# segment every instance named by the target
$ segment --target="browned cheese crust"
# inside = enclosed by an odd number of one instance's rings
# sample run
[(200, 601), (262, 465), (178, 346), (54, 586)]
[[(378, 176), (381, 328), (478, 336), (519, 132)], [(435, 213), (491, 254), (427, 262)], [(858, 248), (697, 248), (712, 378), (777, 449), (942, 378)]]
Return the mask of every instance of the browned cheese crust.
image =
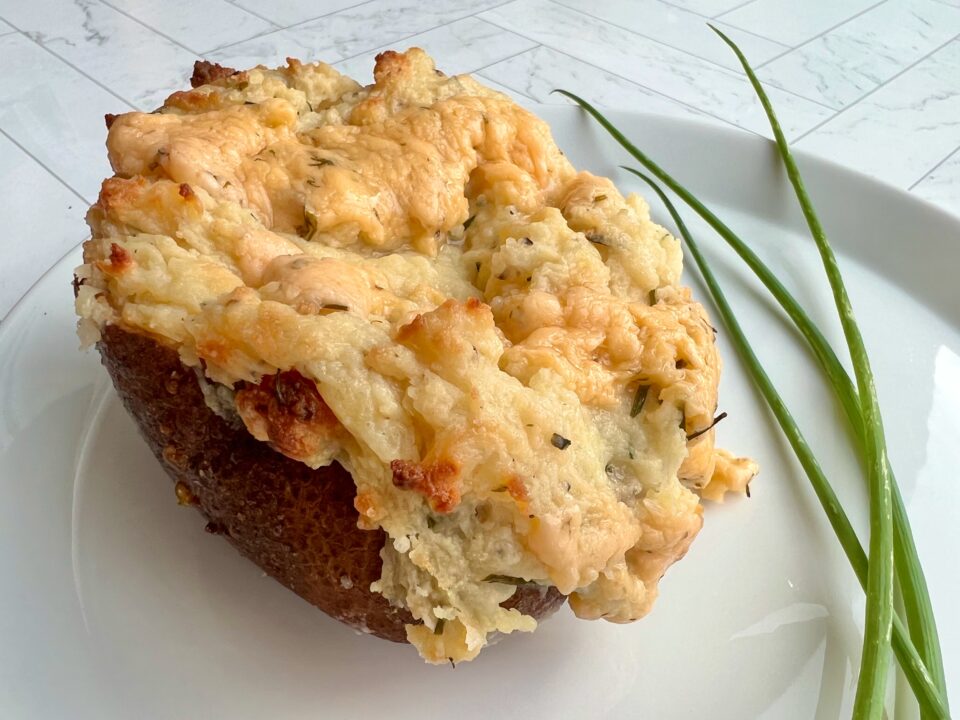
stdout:
[[(381, 530), (360, 530), (354, 502), (356, 488), (351, 477), (338, 463), (314, 470), (281, 454), (251, 436), (242, 425), (232, 425), (208, 408), (193, 370), (184, 366), (175, 352), (142, 335), (107, 326), (98, 345), (101, 357), (123, 402), (155, 456), (176, 484), (176, 496), (182, 503), (195, 505), (207, 520), (207, 530), (222, 535), (273, 578), (331, 616), (351, 626), (395, 642), (407, 642), (404, 624), (416, 622), (406, 609), (392, 607), (382, 595), (369, 591), (370, 583), (380, 579), (385, 533)], [(558, 609), (566, 599), (554, 588), (523, 586), (503, 605), (540, 619)]]

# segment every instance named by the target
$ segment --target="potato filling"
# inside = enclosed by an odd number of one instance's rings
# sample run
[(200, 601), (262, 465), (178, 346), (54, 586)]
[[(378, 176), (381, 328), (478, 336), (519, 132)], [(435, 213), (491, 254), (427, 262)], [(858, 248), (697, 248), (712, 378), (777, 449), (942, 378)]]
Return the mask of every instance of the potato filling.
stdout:
[(82, 339), (93, 343), (106, 323), (147, 335), (178, 351), (184, 364), (199, 368), (234, 408), (253, 437), (314, 468), (339, 461), (355, 478), (361, 526), (386, 530), (382, 576), (372, 589), (406, 608), (423, 624), (408, 626), (408, 638), (429, 662), (474, 658), (494, 632), (533, 631), (536, 620), (500, 606), (524, 581), (557, 587), (580, 617), (629, 622), (648, 612), (665, 569), (684, 554), (702, 524), (701, 497), (742, 489), (757, 470), (753, 462), (715, 449), (711, 424), (716, 413), (720, 365), (708, 316), (679, 283), (682, 258), (677, 240), (650, 219), (647, 205), (638, 195), (623, 196), (609, 180), (574, 170), (537, 117), (466, 76), (446, 77), (420, 49), (379, 55), (372, 85), (362, 87), (322, 63), (238, 72), (207, 67), (206, 84), (170, 97), (159, 111), (112, 117), (107, 146), (114, 171), (88, 216), (93, 238), (86, 243), (77, 305)]

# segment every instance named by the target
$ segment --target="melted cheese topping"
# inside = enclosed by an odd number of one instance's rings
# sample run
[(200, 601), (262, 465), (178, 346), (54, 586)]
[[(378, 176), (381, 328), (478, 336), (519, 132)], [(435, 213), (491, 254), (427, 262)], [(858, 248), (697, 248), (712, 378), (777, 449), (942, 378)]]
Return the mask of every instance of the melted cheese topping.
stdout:
[[(158, 114), (129, 113), (114, 120), (107, 143), (114, 172), (88, 216), (94, 237), (86, 244), (77, 304), (82, 338), (92, 343), (107, 322), (151, 336), (173, 348), (221, 388), (236, 388), (239, 414), (253, 435), (314, 468), (337, 460), (354, 475), (361, 526), (386, 530), (383, 576), (373, 587), (423, 623), (408, 627), (409, 638), (429, 662), (472, 659), (493, 633), (535, 629), (535, 620), (499, 606), (516, 588), (498, 576), (557, 586), (580, 617), (626, 622), (647, 613), (664, 570), (684, 553), (703, 522), (696, 487), (714, 496), (743, 488), (756, 471), (753, 462), (714, 450), (712, 430), (687, 443), (687, 436), (709, 427), (716, 410), (719, 363), (708, 318), (679, 282), (681, 256), (677, 241), (653, 222), (641, 197), (623, 197), (608, 180), (573, 170), (544, 123), (506, 98), (465, 77), (445, 77), (421, 50), (379, 55), (373, 85), (363, 88), (323, 64), (247, 70), (170, 98)], [(322, 422), (273, 425), (278, 409), (247, 383), (280, 383), (287, 376), (316, 385), (310, 401), (323, 409)]]

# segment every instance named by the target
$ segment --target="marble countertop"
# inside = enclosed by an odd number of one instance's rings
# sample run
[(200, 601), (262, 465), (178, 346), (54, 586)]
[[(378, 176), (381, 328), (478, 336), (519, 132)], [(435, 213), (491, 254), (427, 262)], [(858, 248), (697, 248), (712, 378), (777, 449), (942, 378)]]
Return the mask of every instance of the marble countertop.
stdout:
[(713, 21), (739, 43), (768, 87), (787, 134), (796, 146), (863, 171), (960, 214), (960, 0), (611, 0), (590, 4), (566, 0), (367, 0), (280, 0), (270, 3), (218, 0), (0, 0), (0, 190), (13, 226), (0, 252), (0, 318), (48, 267), (84, 236), (83, 216), (109, 170), (104, 151), (103, 114), (152, 108), (185, 83), (197, 56), (241, 67), (259, 63), (281, 64), (287, 56), (326, 61), (359, 78), (368, 77), (378, 50), (423, 46), (448, 73), (474, 72), (489, 84), (525, 101), (566, 102), (548, 92), (557, 85), (569, 88), (604, 106), (705, 119), (768, 135), (765, 118), (733, 56), (705, 25)]

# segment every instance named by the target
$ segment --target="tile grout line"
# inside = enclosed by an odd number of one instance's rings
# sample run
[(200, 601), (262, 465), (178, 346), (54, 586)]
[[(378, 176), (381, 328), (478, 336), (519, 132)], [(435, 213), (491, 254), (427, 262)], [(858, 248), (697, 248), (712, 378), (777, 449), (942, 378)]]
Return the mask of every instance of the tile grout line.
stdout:
[[(754, 131), (739, 125), (722, 117), (695, 107), (636, 81), (614, 72), (608, 70), (588, 61), (576, 57), (566, 52), (544, 44), (539, 44), (534, 48), (524, 52), (532, 52), (541, 47), (593, 68), (601, 72), (625, 81), (654, 95), (658, 96), (693, 112), (711, 118), (736, 129), (762, 137), (766, 137)], [(527, 94), (497, 80), (492, 80), (528, 97), (535, 102), (541, 102)], [(483, 69), (487, 69), (498, 63), (494, 63)], [(492, 20), (486, 20), (494, 24)]]
[[(532, 52), (542, 45), (536, 43), (533, 47), (527, 48), (521, 51), (513, 53), (510, 55), (499, 59), (467, 72), (470, 74), (474, 74), (486, 69), (501, 62), (505, 62), (528, 52)], [(527, 38), (522, 38), (531, 42), (535, 42)], [(477, 18), (486, 23), (487, 21)]]
[(952, 158), (960, 153), (960, 145), (955, 148), (932, 167), (921, 175), (918, 179), (907, 188), (908, 191), (912, 191), (919, 184)]
[[(196, 50), (184, 44), (173, 37), (155, 28), (128, 12), (112, 4), (111, 0), (100, 0), (101, 3), (157, 34), (169, 40), (197, 57), (202, 57), (219, 49), (225, 45), (201, 51)], [(263, 20), (271, 26), (270, 30), (264, 31), (235, 42), (242, 42), (283, 29), (270, 19), (261, 16), (233, 2), (226, 0), (230, 6), (253, 17)], [(371, 0), (364, 0), (360, 4), (364, 4)]]
[(17, 28), (16, 32), (34, 44), (83, 76), (122, 102), (133, 110), (140, 110), (137, 106), (104, 84), (61, 56), (26, 32)]
[[(429, 32), (461, 21), (469, 18), (473, 18), (481, 22), (501, 30), (503, 29), (483, 18), (479, 17), (480, 13), (497, 8), (514, 0), (505, 0), (505, 2), (482, 11), (476, 12), (446, 23), (423, 30), (401, 39), (401, 41), (422, 33)], [(475, 74), (492, 66), (500, 62), (504, 62), (527, 52), (531, 52), (541, 45), (539, 43), (535, 43), (533, 47), (528, 48), (512, 54), (508, 56), (500, 58), (480, 67), (468, 71), (469, 74)], [(326, 15), (306, 20), (296, 24), (284, 27), (279, 27), (276, 29), (290, 29), (300, 24), (305, 23), (340, 12), (342, 10), (348, 10), (373, 1), (371, 0), (365, 0), (355, 5), (335, 11)], [(338, 60), (332, 64), (344, 63), (362, 56), (376, 48), (371, 48)], [(272, 30), (237, 42), (244, 42), (276, 32), (276, 31)], [(531, 42), (536, 42), (529, 38), (520, 35), (516, 35)], [(528, 97), (531, 101), (536, 102), (536, 100), (528, 96), (524, 93), (520, 92), (524, 97)], [(232, 5), (240, 6), (236, 4), (235, 0), (227, 0)], [(229, 44), (216, 49), (221, 49), (229, 47)], [(269, 21), (276, 26), (269, 18), (260, 18)], [(497, 81), (490, 79), (491, 83)], [(258, 17), (260, 16), (250, 12)]]
[[(276, 33), (287, 30), (294, 30), (299, 27), (321, 19), (327, 17), (368, 4), (375, 0), (361, 0), (360, 2), (346, 7), (316, 16), (312, 17), (287, 25), (282, 25), (267, 18), (262, 18), (274, 25), (274, 29), (267, 32), (259, 33), (250, 36), (215, 48), (215, 50), (220, 50), (227, 49), (236, 45), (250, 41)], [(233, 5), (241, 7), (231, 0), (227, 0)], [(213, 52), (212, 49), (206, 52)]]
[(84, 197), (61, 177), (42, 161), (39, 159), (15, 138), (0, 126), (0, 135), (4, 136), (25, 154), (58, 181), (66, 188), (83, 202), (90, 206), (90, 201)]
[(860, 96), (843, 108), (838, 111), (831, 117), (819, 123), (796, 138), (792, 143), (796, 143), (819, 129), (839, 116), (858, 105), (867, 98), (888, 85), (959, 38), (960, 38), (960, 33), (954, 36), (932, 50), (925, 55), (895, 74), (879, 85)]
[(230, 5), (264, 21), (270, 24), (274, 29), (278, 29), (280, 26), (274, 21), (266, 17), (261, 15), (254, 11), (240, 5), (234, 0), (224, 0)]
[(191, 55), (198, 56), (198, 52), (163, 32), (157, 29), (152, 27), (145, 22), (134, 16), (128, 12), (117, 7), (108, 0), (99, 0), (101, 4), (126, 17), (137, 24), (159, 36), (164, 38), (190, 53)]
[[(655, 40), (665, 45), (668, 45), (661, 40), (653, 38), (638, 31), (623, 26), (595, 15), (587, 10), (581, 10), (578, 5), (570, 5), (564, 0), (555, 0), (556, 3), (562, 6), (589, 16), (598, 21), (605, 22), (635, 34)], [(732, 28), (739, 32), (753, 37), (771, 44), (780, 46), (785, 48), (785, 52), (789, 52), (790, 48), (785, 44), (771, 39), (753, 31), (740, 28)], [(665, 0), (655, 0), (658, 2), (669, 6), (673, 8), (694, 16), (703, 20), (703, 25), (708, 25), (714, 18), (683, 8), (673, 5)], [(688, 51), (669, 44), (670, 47), (689, 53)], [(748, 0), (749, 3), (755, 0)]]
[(842, 26), (847, 23), (887, 3), (889, 0), (881, 0), (869, 6), (820, 32), (795, 46), (787, 51), (762, 62), (755, 66), (757, 70), (775, 61), (796, 50), (798, 50)]
[(524, 92), (517, 90), (484, 75), (478, 75), (476, 76), (487, 83), (495, 83), (502, 86), (519, 95), (529, 100), (535, 104), (544, 104)]
[[(271, 31), (254, 35), (247, 38), (217, 47), (216, 51), (228, 49), (236, 45), (270, 35), (285, 30), (296, 30), (300, 27), (318, 20), (336, 15), (345, 11), (354, 9), (371, 3), (376, 0), (364, 0), (357, 4), (301, 21), (290, 25), (280, 26)], [(444, 23), (417, 31), (400, 39), (404, 40), (419, 34), (439, 28), (470, 17), (480, 18), (481, 13), (496, 9), (510, 3), (515, 0), (504, 0), (495, 5), (476, 12), (470, 13)], [(354, 58), (380, 45), (376, 45), (372, 48), (368, 48), (353, 55), (340, 59), (334, 62), (343, 62)]]
[(609, 25), (659, 44), (670, 48), (727, 71), (731, 71), (730, 69), (711, 60), (695, 55), (688, 51), (631, 29), (622, 26), (616, 23), (604, 19), (598, 18), (579, 8), (566, 5), (559, 0), (546, 0), (550, 3), (567, 9), (592, 19), (597, 22)]
[[(694, 59), (708, 64), (717, 70), (731, 77), (743, 80), (745, 76), (731, 69), (701, 57), (693, 55), (687, 52), (648, 37), (613, 24), (603, 20), (600, 20), (578, 10), (573, 11), (585, 15), (598, 22), (607, 24), (643, 38), (663, 47), (667, 47), (682, 53)], [(487, 21), (495, 24), (499, 27), (512, 33), (520, 35), (551, 49), (581, 62), (583, 62), (603, 71), (629, 81), (635, 84), (640, 85), (651, 91), (669, 98), (677, 102), (681, 102), (669, 96), (642, 85), (633, 80), (624, 76), (583, 60), (583, 59), (570, 54), (552, 46), (538, 41), (530, 37), (517, 28), (508, 28), (486, 17), (481, 18)], [(792, 91), (781, 88), (776, 88), (780, 91), (800, 99), (806, 102), (811, 103), (835, 113), (835, 109), (820, 102), (815, 101), (800, 95)], [(710, 114), (699, 108), (692, 108), (700, 112), (706, 114)], [(560, 5), (558, 3), (554, 3), (554, 0), (546, 0), (549, 2)], [(733, 123), (732, 122), (735, 127), (741, 127)], [(559, 5), (563, 8), (568, 6)], [(680, 103), (685, 105), (687, 103)], [(728, 122), (725, 119), (724, 122)]]
[[(505, 29), (481, 17), (476, 13), (472, 15), (467, 15), (465, 16), (441, 25), (435, 25), (434, 27), (423, 30), (391, 42), (391, 46), (395, 42), (401, 42), (425, 33), (434, 31), (447, 26), (448, 25), (452, 25), (468, 18), (472, 18), (486, 24), (496, 28), (499, 30)], [(469, 73), (479, 72), (486, 69), (492, 65), (495, 65), (499, 62), (504, 62), (524, 53), (534, 51), (541, 45), (527, 37), (508, 30), (511, 34), (528, 41), (534, 43), (533, 47), (526, 48), (520, 51), (486, 64), (482, 67), (472, 70), (466, 71)], [(367, 48), (366, 50), (362, 50), (355, 55), (338, 60), (329, 64), (336, 65), (354, 60), (376, 49), (384, 46), (378, 44), (377, 47)], [(507, 0), (508, 3), (514, 0)]]
[[(595, 20), (618, 28), (626, 32), (642, 37), (660, 45), (670, 48), (713, 66), (735, 77), (742, 78), (745, 77), (734, 68), (729, 68), (707, 58), (692, 54), (688, 51), (654, 38), (632, 30), (611, 22), (597, 18), (581, 10), (563, 5), (557, 0), (546, 0), (550, 2), (565, 7)], [(782, 91), (835, 112), (836, 109), (816, 100), (802, 96), (797, 93), (785, 88), (777, 88)]]
[(738, 4), (713, 16), (712, 15), (712, 19), (720, 20), (724, 15), (731, 13), (755, 2), (755, 0), (746, 0)]
[[(505, 29), (481, 17), (476, 13), (474, 13), (437, 25), (422, 29), (402, 37), (390, 41), (385, 45), (390, 45), (401, 42), (422, 34), (433, 31), (451, 24), (465, 20), (469, 18), (475, 18), (500, 29)], [(327, 64), (332, 65), (346, 62), (357, 58), (378, 48), (384, 45), (374, 45), (376, 46), (366, 48), (352, 55), (339, 59)], [(504, 0), (504, 1), (487, 9), (492, 10), (515, 1), (513, 0)], [(510, 30), (506, 30), (513, 34), (533, 42), (537, 42), (532, 39)], [(219, 50), (228, 47), (228, 45), (217, 49)], [(367, 0), (371, 2), (374, 0)]]

